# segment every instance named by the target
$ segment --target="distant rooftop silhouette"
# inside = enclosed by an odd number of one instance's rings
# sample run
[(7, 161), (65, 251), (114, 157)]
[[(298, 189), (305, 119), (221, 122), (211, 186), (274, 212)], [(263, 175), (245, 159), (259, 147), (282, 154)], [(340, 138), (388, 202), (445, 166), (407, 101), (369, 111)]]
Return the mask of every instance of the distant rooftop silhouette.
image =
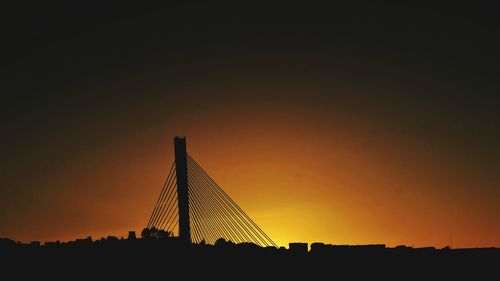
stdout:
[(454, 249), (447, 248), (437, 249), (432, 247), (416, 248), (401, 246), (389, 248), (384, 245), (335, 245), (320, 243), (313, 243), (309, 251), (306, 243), (290, 243), (290, 248), (261, 247), (255, 244), (246, 242), (237, 244), (220, 238), (213, 244), (188, 244), (176, 237), (147, 237), (133, 239), (130, 231), (128, 239), (111, 236), (94, 241), (90, 237), (67, 242), (35, 242), (24, 244), (8, 239), (0, 239), (0, 260), (2, 260), (2, 273), (6, 274), (12, 271), (20, 278), (35, 272), (37, 276), (71, 276), (77, 273), (79, 277), (105, 276), (109, 274), (115, 278), (127, 278), (132, 274), (150, 278), (162, 278), (167, 273), (186, 278), (232, 279), (238, 276), (253, 278), (301, 279), (306, 278), (348, 278), (352, 279), (368, 277), (399, 280), (403, 277), (436, 278), (462, 278), (468, 276), (477, 280), (494, 276), (500, 256), (500, 248)]

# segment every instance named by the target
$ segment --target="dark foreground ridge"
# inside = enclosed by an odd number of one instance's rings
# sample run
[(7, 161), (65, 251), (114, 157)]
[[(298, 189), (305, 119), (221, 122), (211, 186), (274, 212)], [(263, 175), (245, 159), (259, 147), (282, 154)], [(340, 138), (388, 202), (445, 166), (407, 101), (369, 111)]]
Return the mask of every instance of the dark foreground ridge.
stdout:
[(187, 244), (175, 237), (159, 237), (137, 238), (132, 231), (127, 239), (119, 239), (111, 236), (93, 241), (90, 237), (67, 242), (35, 242), (24, 244), (8, 239), (0, 239), (0, 257), (2, 270), (5, 274), (11, 270), (19, 277), (33, 274), (37, 276), (102, 278), (107, 277), (140, 277), (169, 279), (176, 276), (191, 279), (197, 277), (223, 279), (257, 278), (302, 279), (312, 277), (348, 277), (352, 278), (377, 277), (388, 279), (398, 279), (412, 277), (435, 278), (466, 277), (475, 278), (493, 276), (500, 259), (500, 248), (451, 249), (447, 247), (442, 249), (428, 248), (416, 248), (401, 246), (390, 248), (383, 245), (328, 245), (321, 243), (312, 243), (309, 250), (307, 243), (290, 243), (289, 248), (261, 247), (251, 243), (235, 244), (220, 238), (214, 245), (202, 244)]

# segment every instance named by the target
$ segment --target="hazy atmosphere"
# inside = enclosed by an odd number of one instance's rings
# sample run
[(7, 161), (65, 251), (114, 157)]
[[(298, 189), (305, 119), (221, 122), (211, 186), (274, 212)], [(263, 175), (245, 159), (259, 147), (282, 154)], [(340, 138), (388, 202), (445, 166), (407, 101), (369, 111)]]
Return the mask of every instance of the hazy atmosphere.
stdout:
[(7, 50), (2, 58), (0, 165), (0, 236), (23, 241), (69, 240), (90, 235), (94, 238), (110, 235), (125, 236), (128, 230), (139, 231), (145, 226), (174, 158), (173, 137), (186, 135), (188, 151), (261, 228), (281, 246), (295, 241), (343, 244), (383, 244), (445, 247), (453, 240), (453, 247), (500, 247), (500, 124), (498, 14), (494, 4), (447, 7), (428, 7), (396, 5), (299, 9), (295, 7), (233, 7), (225, 5), (117, 6), (102, 4), (12, 8), (16, 13), (2, 19)]

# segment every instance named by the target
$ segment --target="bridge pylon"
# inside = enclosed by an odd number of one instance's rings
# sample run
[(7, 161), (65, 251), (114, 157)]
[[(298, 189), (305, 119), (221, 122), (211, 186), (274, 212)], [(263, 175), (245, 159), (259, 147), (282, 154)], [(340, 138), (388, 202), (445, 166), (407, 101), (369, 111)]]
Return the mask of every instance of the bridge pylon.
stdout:
[(188, 181), (187, 155), (186, 145), (186, 137), (174, 137), (175, 166), (176, 168), (177, 194), (178, 200), (179, 224), (179, 239), (184, 242), (191, 243), (191, 241), (189, 211)]
[(175, 136), (174, 141), (174, 154), (175, 158), (148, 222), (142, 233), (143, 237), (165, 238), (174, 236), (174, 231), (178, 231), (179, 242), (187, 244), (214, 244), (218, 241), (226, 240), (235, 243), (251, 243), (263, 247), (277, 247), (276, 243), (257, 225), (195, 160), (186, 150), (186, 137)]

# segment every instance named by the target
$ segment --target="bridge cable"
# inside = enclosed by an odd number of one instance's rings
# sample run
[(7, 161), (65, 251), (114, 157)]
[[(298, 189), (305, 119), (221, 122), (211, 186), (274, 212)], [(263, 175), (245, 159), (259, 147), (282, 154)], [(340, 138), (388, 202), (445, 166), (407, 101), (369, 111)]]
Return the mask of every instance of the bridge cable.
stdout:
[(218, 190), (218, 193), (223, 196), (230, 206), (235, 212), (245, 223), (260, 240), (266, 245), (270, 245), (277, 246), (267, 234), (252, 220), (250, 218), (227, 194), (201, 167), (188, 153), (188, 159), (190, 163), (194, 164), (198, 171), (202, 173), (206, 179), (210, 181), (212, 186)]
[(169, 190), (165, 200), (160, 210), (160, 214), (155, 223), (155, 227), (156, 225), (158, 229), (161, 229), (166, 216), (167, 215), (168, 216), (169, 211), (174, 207), (173, 202), (175, 201), (176, 197), (176, 187), (175, 189), (176, 182), (176, 178), (172, 176), (172, 179), (169, 185)]
[(247, 235), (246, 237), (245, 231), (243, 231), (235, 221), (233, 216), (228, 208), (224, 202), (215, 192), (211, 190), (210, 186), (208, 186), (204, 179), (202, 179), (201, 175), (197, 175), (203, 183), (200, 186), (204, 187), (208, 192), (207, 192), (211, 197), (215, 199), (214, 201), (216, 205), (216, 206), (220, 206), (221, 214), (221, 215), (226, 223), (226, 224), (231, 226), (230, 229), (232, 229), (238, 238), (235, 242), (237, 242), (241, 241), (241, 242), (250, 240), (249, 239)]
[[(171, 194), (173, 191), (172, 183), (175, 181), (175, 175), (174, 177), (172, 173), (172, 176), (167, 184), (166, 193), (165, 191), (164, 196), (161, 201), (159, 206), (158, 211), (156, 218), (153, 219), (151, 226), (158, 228), (158, 226), (159, 222), (163, 220), (165, 208), (170, 202), (171, 198)], [(174, 171), (175, 173), (175, 169), (174, 167)]]
[(162, 197), (163, 199), (163, 195), (165, 192), (165, 188), (170, 177), (171, 177), (175, 164), (175, 160), (172, 164), (166, 179), (159, 196), (157, 200), (152, 213), (149, 219), (148, 223), (146, 227), (149, 228), (151, 225), (153, 218), (157, 216), (156, 215), (158, 211), (158, 207), (161, 200)]
[[(199, 195), (210, 195), (203, 198), (206, 200), (199, 200), (202, 205), (206, 205), (211, 210), (211, 214), (217, 222), (217, 226), (224, 235), (219, 238), (225, 237), (236, 242), (240, 241), (239, 240), (236, 235), (231, 228), (223, 218), (222, 216), (218, 215), (221, 211), (219, 205), (208, 192), (204, 191), (202, 192), (204, 193)], [(198, 187), (203, 186), (203, 185), (198, 178), (194, 178), (198, 181)], [(202, 189), (205, 190), (205, 187)], [(193, 175), (193, 173), (189, 173)]]
[[(252, 231), (255, 232), (248, 224), (239, 212), (232, 207), (229, 201), (225, 198), (218, 192), (217, 192), (216, 188), (212, 183), (208, 182), (205, 176), (202, 176), (205, 182), (207, 182), (209, 186), (213, 189), (212, 193), (214, 193), (219, 200), (224, 203), (226, 211), (232, 217), (232, 221), (236, 228), (246, 237), (246, 241), (257, 243), (258, 245), (262, 245), (261, 242), (265, 245), (267, 244), (265, 240), (259, 235), (252, 234)], [(202, 171), (199, 172), (202, 173)]]

